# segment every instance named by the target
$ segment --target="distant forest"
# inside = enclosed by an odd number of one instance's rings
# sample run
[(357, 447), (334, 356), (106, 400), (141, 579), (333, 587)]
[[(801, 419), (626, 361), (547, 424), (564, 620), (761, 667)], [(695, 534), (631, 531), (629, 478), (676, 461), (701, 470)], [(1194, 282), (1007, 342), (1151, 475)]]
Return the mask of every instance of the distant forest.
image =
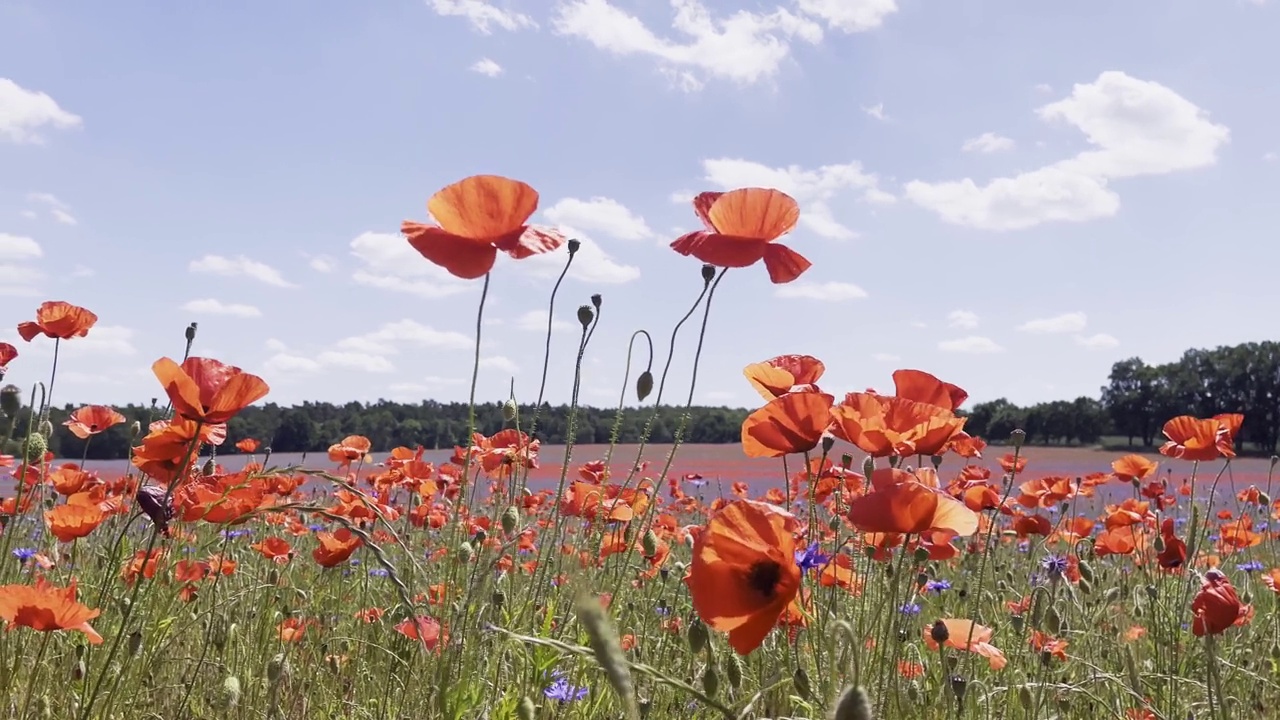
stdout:
[[(1153, 366), (1136, 357), (1115, 363), (1099, 398), (1084, 397), (1020, 407), (1002, 398), (967, 407), (967, 431), (995, 443), (1004, 442), (1012, 431), (1021, 427), (1034, 444), (1091, 445), (1106, 442), (1146, 448), (1159, 443), (1162, 424), (1171, 417), (1188, 414), (1204, 417), (1226, 412), (1242, 412), (1246, 416), (1239, 443), (1252, 452), (1274, 453), (1280, 440), (1280, 343), (1262, 342), (1205, 350), (1189, 350), (1176, 362)], [(465, 443), (468, 420), (467, 404), (426, 401), (415, 404), (381, 401), (373, 403), (309, 403), (287, 408), (271, 403), (246, 409), (228, 425), (228, 447), (243, 438), (254, 438), (278, 453), (321, 451), (351, 433), (368, 437), (377, 452), (397, 446), (443, 448)], [(749, 410), (720, 407), (693, 407), (686, 443), (739, 443), (740, 425)], [(159, 415), (158, 408), (133, 405), (117, 408), (129, 421), (93, 438), (86, 451), (89, 459), (127, 458), (132, 420), (145, 426)], [(609, 443), (617, 410), (582, 406), (577, 419), (576, 442), (586, 444)], [(59, 457), (77, 458), (86, 454), (85, 444), (61, 425), (74, 405), (51, 411), (54, 430), (48, 446)], [(568, 406), (543, 406), (535, 435), (546, 444), (562, 444), (567, 434)], [(623, 408), (619, 442), (636, 443), (656, 408)], [(671, 443), (683, 409), (661, 406), (649, 441)], [(502, 403), (483, 403), (476, 408), (478, 431), (490, 435), (505, 427)], [(28, 424), (29, 411), (26, 407), (0, 425), (0, 434), (16, 428), (4, 452), (14, 454)], [(520, 418), (526, 428), (533, 415), (533, 407), (521, 407)]]

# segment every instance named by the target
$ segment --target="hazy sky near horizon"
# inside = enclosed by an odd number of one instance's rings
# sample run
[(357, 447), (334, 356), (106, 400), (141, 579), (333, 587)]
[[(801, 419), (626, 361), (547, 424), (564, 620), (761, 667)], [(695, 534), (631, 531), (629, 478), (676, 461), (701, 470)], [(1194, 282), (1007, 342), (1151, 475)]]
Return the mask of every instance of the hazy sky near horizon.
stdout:
[[(0, 1), (0, 337), (20, 348), (6, 380), (26, 387), (48, 377), (52, 342), (18, 342), (14, 328), (48, 298), (85, 305), (101, 317), (90, 337), (63, 344), (55, 402), (144, 403), (161, 392), (148, 367), (161, 355), (180, 356), (187, 322), (200, 322), (196, 350), (266, 377), (274, 401), (467, 399), (480, 281), (456, 281), (417, 255), (397, 232), (403, 219), (427, 220), (425, 202), (436, 189), (471, 174), (495, 173), (527, 181), (541, 192), (538, 223), (557, 225), (584, 242), (557, 302), (548, 399), (568, 400), (578, 331), (575, 309), (600, 292), (604, 315), (584, 361), (583, 403), (617, 403), (628, 339), (639, 328), (653, 333), (661, 367), (670, 331), (700, 290), (699, 263), (669, 250), (671, 239), (698, 226), (688, 199), (697, 191), (768, 185), (792, 193), (802, 205), (801, 225), (785, 242), (815, 263), (799, 281), (774, 287), (762, 266), (728, 273), (711, 309), (695, 401), (712, 404), (754, 405), (741, 366), (784, 353), (815, 354), (828, 364), (823, 388), (834, 393), (890, 386), (894, 368), (917, 367), (967, 388), (976, 402), (1004, 396), (1021, 403), (1096, 394), (1116, 359), (1170, 361), (1187, 348), (1278, 339), (1280, 201), (1280, 3), (1276, 0), (1084, 0), (1063, 4), (992, 0), (417, 0), (184, 3)], [(548, 294), (565, 255), (498, 260), (485, 313), (478, 397), (530, 401), (537, 395)], [(667, 400), (684, 401), (696, 337), (696, 320), (679, 338)]]

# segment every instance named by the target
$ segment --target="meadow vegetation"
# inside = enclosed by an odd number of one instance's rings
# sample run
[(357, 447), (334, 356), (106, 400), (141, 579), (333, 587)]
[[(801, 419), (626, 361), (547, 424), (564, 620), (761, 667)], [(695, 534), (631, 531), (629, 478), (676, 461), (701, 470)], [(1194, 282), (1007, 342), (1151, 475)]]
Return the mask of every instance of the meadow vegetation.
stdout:
[[(58, 425), (88, 444), (113, 429), (130, 437), (129, 473), (99, 474), (92, 459), (55, 463), (49, 449), (57, 369), (29, 395), (0, 395), (15, 453), (0, 459), (15, 481), (0, 501), (0, 712), (11, 718), (379, 718), (837, 718), (1115, 718), (1126, 720), (1263, 717), (1280, 702), (1280, 636), (1275, 611), (1280, 569), (1270, 524), (1278, 516), (1270, 485), (1235, 487), (1228, 472), (1239, 442), (1250, 436), (1254, 407), (1193, 404), (1160, 421), (1162, 462), (1117, 453), (1086, 477), (1040, 475), (1024, 428), (1013, 426), (991, 448), (967, 423), (965, 390), (919, 369), (898, 370), (890, 392), (827, 393), (822, 360), (802, 355), (744, 359), (744, 379), (761, 401), (735, 428), (744, 455), (777, 464), (777, 481), (765, 484), (671, 473), (674, 456), (697, 431), (690, 414), (717, 286), (724, 280), (758, 283), (761, 264), (774, 284), (793, 281), (809, 262), (779, 242), (799, 219), (795, 201), (774, 189), (699, 194), (693, 206), (706, 229), (676, 239), (672, 249), (692, 258), (689, 310), (657, 339), (642, 329), (633, 335), (617, 413), (600, 456), (575, 456), (583, 355), (602, 316), (599, 295), (578, 306), (579, 337), (559, 481), (546, 490), (530, 487), (529, 474), (540, 463), (543, 392), (500, 405), (501, 423), (479, 420), (473, 378), (466, 433), (448, 462), (430, 463), (413, 444), (379, 452), (353, 428), (334, 432), (323, 459), (305, 466), (275, 466), (260, 439), (228, 436), (228, 425), (269, 394), (268, 379), (199, 355), (195, 325), (179, 358), (154, 362), (158, 402), (145, 425), (103, 405), (75, 409)], [(443, 188), (427, 204), (435, 224), (406, 222), (402, 233), (423, 258), (477, 284), (476, 353), (489, 283), (499, 251), (517, 261), (536, 253), (562, 252), (567, 272), (579, 244), (529, 224), (538, 194), (521, 182), (479, 175)], [(97, 317), (85, 308), (51, 300), (17, 326), (23, 341), (52, 343), (55, 354), (93, 331)], [(632, 401), (647, 409), (638, 452), (615, 453)], [(691, 387), (667, 386), (671, 359), (679, 342), (694, 347)], [(645, 452), (659, 419), (674, 423), (670, 451)], [(244, 470), (226, 471), (212, 453), (252, 455)], [(0, 344), (0, 368), (25, 360), (14, 346)]]

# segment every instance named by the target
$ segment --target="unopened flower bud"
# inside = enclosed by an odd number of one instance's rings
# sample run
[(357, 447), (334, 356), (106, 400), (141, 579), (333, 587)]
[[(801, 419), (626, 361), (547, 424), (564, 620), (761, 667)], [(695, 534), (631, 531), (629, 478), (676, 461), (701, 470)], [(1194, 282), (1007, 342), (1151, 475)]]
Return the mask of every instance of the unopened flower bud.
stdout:
[(602, 302), (602, 295), (598, 293), (590, 295), (590, 299), (591, 303), (596, 310), (600, 309)]
[(515, 506), (509, 506), (504, 511), (501, 517), (501, 526), (505, 534), (509, 535), (513, 533), (519, 525), (520, 519), (519, 509)]
[[(535, 720), (537, 716), (537, 708), (532, 699), (526, 696), (521, 698), (517, 706), (517, 716), (519, 720)], [(569, 240), (571, 252), (577, 249), (575, 245), (577, 241)]]
[(864, 477), (869, 480), (873, 475), (875, 468), (875, 461), (870, 455), (863, 460), (862, 468)]
[(833, 716), (834, 720), (873, 720), (872, 707), (866, 691), (861, 687), (848, 687), (842, 692), (837, 701)]
[(658, 549), (659, 539), (654, 531), (650, 528), (642, 537), (641, 542), (642, 550), (644, 557), (649, 558), (656, 556)]
[(1011, 443), (1016, 450), (1021, 448), (1024, 444), (1026, 439), (1026, 432), (1021, 429), (1016, 429), (1011, 432), (1010, 438)]
[(702, 652), (706, 647), (709, 640), (709, 635), (706, 626), (699, 620), (695, 620), (689, 623), (687, 634), (687, 640), (691, 651), (695, 655)]
[(803, 699), (807, 700), (812, 697), (812, 689), (809, 677), (803, 667), (797, 667), (792, 678), (797, 695)]
[(704, 264), (701, 269), (701, 275), (705, 283), (710, 283), (714, 278), (716, 272), (714, 266), (708, 264)]
[(131, 425), (129, 431), (131, 438), (136, 438), (141, 432), (141, 425), (140, 421), (135, 420)]
[(518, 408), (514, 400), (508, 399), (503, 406), (503, 416), (505, 422), (511, 422), (515, 421), (518, 415)]
[(581, 245), (580, 240), (576, 239), (569, 239), (567, 242), (567, 248), (569, 253), (571, 257), (580, 249)]
[(143, 643), (143, 636), (140, 630), (135, 630), (128, 635), (127, 643), (127, 647), (129, 655), (135, 657), (140, 653)]
[(654, 378), (652, 374), (649, 370), (644, 370), (637, 379), (636, 389), (638, 401), (642, 401), (652, 392), (654, 384)]
[(708, 665), (706, 668), (702, 677), (702, 684), (704, 692), (708, 697), (715, 697), (719, 688), (719, 678), (713, 665)]
[(269, 682), (274, 685), (279, 682), (289, 674), (290, 668), (284, 653), (278, 653), (268, 662), (266, 670), (266, 675)]

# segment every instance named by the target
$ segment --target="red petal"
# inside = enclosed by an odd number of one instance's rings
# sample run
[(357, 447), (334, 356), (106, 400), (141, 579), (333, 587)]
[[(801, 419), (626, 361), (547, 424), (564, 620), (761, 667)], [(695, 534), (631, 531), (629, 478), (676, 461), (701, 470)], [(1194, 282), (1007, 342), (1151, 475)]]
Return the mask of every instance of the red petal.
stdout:
[(402, 229), (411, 246), (427, 259), (442, 267), (455, 276), (464, 279), (473, 279), (483, 276), (491, 270), (496, 259), (497, 249), (487, 242), (473, 240), (449, 233), (438, 227), (405, 222)]
[(537, 254), (551, 252), (559, 248), (565, 241), (565, 237), (556, 229), (528, 226), (521, 229), (519, 233), (506, 236), (501, 240), (494, 243), (498, 249), (508, 253), (513, 259), (522, 259)]
[(796, 279), (811, 266), (811, 262), (799, 254), (787, 247), (776, 243), (771, 243), (763, 250), (763, 260), (773, 283), (778, 284), (788, 283)]
[(704, 232), (687, 235), (677, 240), (671, 247), (682, 254), (690, 255), (706, 263), (719, 267), (747, 267), (757, 262), (764, 256), (768, 242), (760, 240)]
[(703, 223), (707, 230), (714, 232), (717, 230), (710, 220), (709, 214), (711, 206), (725, 193), (719, 192), (703, 192), (696, 196), (693, 201), (694, 211)]

